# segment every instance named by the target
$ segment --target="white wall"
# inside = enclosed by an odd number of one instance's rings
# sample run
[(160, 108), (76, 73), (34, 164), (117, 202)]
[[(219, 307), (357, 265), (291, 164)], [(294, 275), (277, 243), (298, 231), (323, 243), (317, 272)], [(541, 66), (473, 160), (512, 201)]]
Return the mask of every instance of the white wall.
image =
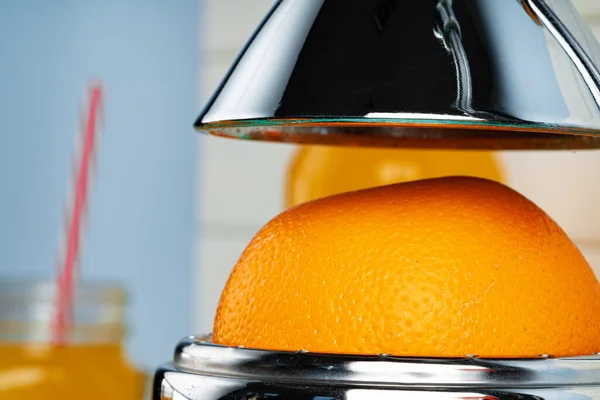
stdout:
[[(195, 327), (198, 332), (209, 332), (221, 290), (233, 265), (248, 242), (259, 228), (282, 209), (284, 175), (293, 147), (288, 145), (237, 141), (220, 138), (201, 136), (202, 148), (199, 161), (200, 181), (199, 212), (195, 221), (199, 227), (196, 301), (201, 307), (195, 321)], [(208, 61), (205, 70), (204, 101), (211, 94), (246, 40), (272, 4), (274, 0), (207, 0), (206, 36), (208, 40), (204, 59)], [(521, 154), (505, 155), (512, 181), (525, 192), (532, 192), (530, 196), (534, 199), (542, 194), (540, 202), (546, 203), (544, 208), (561, 209), (565, 201), (570, 201), (559, 192), (565, 187), (558, 183), (558, 193), (545, 193), (528, 184), (537, 176), (548, 176), (548, 168), (554, 168), (552, 174), (558, 180), (569, 182), (574, 173), (580, 172), (582, 162), (588, 170), (596, 166), (600, 175), (600, 156), (581, 160), (578, 155), (575, 163), (571, 162), (573, 157), (548, 153), (543, 155)], [(595, 24), (596, 30), (600, 36), (600, 0), (576, 0), (576, 4)], [(589, 175), (589, 186), (593, 189), (600, 180), (600, 176)], [(588, 181), (581, 179), (576, 182), (572, 193), (578, 193), (576, 189), (588, 185)], [(588, 198), (596, 204), (600, 204), (600, 193), (593, 192)], [(572, 222), (571, 215), (565, 215), (564, 220), (575, 225), (585, 223), (579, 220)], [(597, 218), (586, 219), (593, 221), (600, 221), (600, 210)], [(528, 175), (522, 173), (526, 169), (532, 172)], [(562, 157), (562, 162), (556, 163), (557, 157)]]

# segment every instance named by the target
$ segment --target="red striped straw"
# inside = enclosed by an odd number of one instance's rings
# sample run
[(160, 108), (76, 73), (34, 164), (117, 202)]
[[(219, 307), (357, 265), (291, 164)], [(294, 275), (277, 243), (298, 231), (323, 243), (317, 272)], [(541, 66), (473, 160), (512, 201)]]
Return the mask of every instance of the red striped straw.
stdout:
[(100, 109), (102, 102), (102, 90), (99, 84), (93, 84), (90, 89), (88, 95), (88, 108), (87, 113), (81, 134), (82, 146), (75, 154), (76, 167), (73, 174), (74, 188), (71, 200), (67, 205), (66, 228), (66, 248), (59, 261), (59, 267), (57, 280), (58, 296), (58, 302), (54, 319), (54, 343), (59, 344), (64, 344), (68, 338), (68, 332), (73, 313), (73, 303), (75, 284), (75, 273), (80, 254), (80, 242), (82, 227), (87, 201), (88, 188), (95, 151), (95, 146)]

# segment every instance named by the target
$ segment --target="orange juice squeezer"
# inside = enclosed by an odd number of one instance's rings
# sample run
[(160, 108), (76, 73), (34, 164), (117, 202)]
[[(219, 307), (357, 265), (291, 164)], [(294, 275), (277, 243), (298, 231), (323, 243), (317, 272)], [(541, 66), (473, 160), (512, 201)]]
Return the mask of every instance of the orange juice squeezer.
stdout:
[[(230, 400), (498, 399), (551, 400), (600, 399), (600, 285), (579, 247), (543, 207), (503, 184), (488, 151), (587, 153), (600, 147), (600, 46), (569, 0), (278, 0), (254, 34), (196, 122), (198, 131), (224, 137), (314, 145), (296, 158), (288, 191), (288, 210), (271, 220), (253, 239), (234, 268), (221, 299), (212, 335), (187, 337), (177, 345), (173, 361), (158, 368), (153, 381), (153, 399)], [(360, 152), (363, 161), (378, 168), (381, 185), (397, 180), (414, 181), (362, 190), (368, 180), (346, 157), (346, 164), (318, 154), (330, 144), (343, 148), (389, 148), (379, 153)], [(458, 176), (422, 180), (430, 175), (380, 159), (392, 148), (402, 148), (402, 160), (429, 156)], [(349, 170), (343, 181), (330, 178), (323, 187), (307, 187), (297, 174), (298, 168), (310, 175)], [(484, 150), (480, 172), (461, 154)]]

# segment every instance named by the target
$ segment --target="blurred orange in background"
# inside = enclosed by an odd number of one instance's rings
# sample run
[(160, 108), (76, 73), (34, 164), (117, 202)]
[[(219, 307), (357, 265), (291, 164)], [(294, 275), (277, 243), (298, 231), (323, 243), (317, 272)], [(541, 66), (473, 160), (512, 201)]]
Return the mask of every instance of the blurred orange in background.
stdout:
[(495, 154), (491, 152), (477, 151), (404, 150), (396, 149), (361, 148), (326, 146), (306, 146), (298, 149), (291, 160), (286, 181), (286, 207), (290, 207), (304, 202), (335, 194), (389, 184), (438, 177), (461, 175), (484, 178), (501, 182), (503, 178), (503, 172)]

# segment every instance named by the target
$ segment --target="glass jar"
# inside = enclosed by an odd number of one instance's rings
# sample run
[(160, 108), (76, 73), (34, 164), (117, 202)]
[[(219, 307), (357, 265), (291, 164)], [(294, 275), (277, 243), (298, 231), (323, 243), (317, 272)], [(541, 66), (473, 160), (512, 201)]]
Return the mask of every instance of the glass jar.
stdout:
[(87, 283), (77, 286), (74, 296), (73, 322), (67, 333), (66, 345), (56, 345), (52, 343), (52, 321), (56, 305), (56, 285), (50, 281), (0, 281), (0, 397), (6, 399), (33, 400), (50, 398), (71, 399), (143, 399), (147, 378), (128, 361), (123, 344), (125, 333), (124, 314), (126, 299), (125, 291), (117, 286)]

